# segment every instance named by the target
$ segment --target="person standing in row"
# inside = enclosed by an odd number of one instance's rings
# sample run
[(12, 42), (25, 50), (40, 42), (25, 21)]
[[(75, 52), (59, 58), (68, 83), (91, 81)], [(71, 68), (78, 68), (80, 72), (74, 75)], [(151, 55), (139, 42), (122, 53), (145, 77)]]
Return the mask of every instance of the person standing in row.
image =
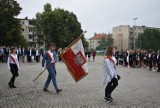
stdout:
[(96, 50), (93, 50), (92, 52), (93, 62), (95, 62)]
[(158, 50), (157, 53), (157, 65), (158, 67), (157, 72), (160, 72), (160, 50)]
[(7, 65), (8, 63), (8, 67), (12, 74), (12, 76), (9, 83), (8, 84), (10, 88), (16, 88), (15, 84), (14, 86), (15, 80), (15, 78), (19, 76), (18, 72), (19, 68), (19, 64), (17, 54), (16, 55), (17, 50), (14, 46), (12, 49), (11, 47), (11, 53), (8, 58)]
[(105, 98), (104, 96), (105, 101), (112, 101), (113, 99), (111, 96), (111, 95), (113, 91), (118, 85), (118, 79), (119, 79), (116, 69), (115, 70), (116, 62), (117, 62), (114, 56), (113, 57), (114, 53), (114, 48), (113, 46), (109, 46), (107, 49), (106, 55), (104, 59), (104, 63), (103, 74), (103, 84), (106, 88), (105, 89)]
[(49, 51), (46, 51), (45, 55), (43, 56), (42, 63), (43, 71), (44, 69), (45, 63), (46, 61), (46, 67), (48, 71), (49, 75), (48, 73), (48, 77), (44, 86), (43, 91), (48, 92), (49, 92), (48, 87), (50, 83), (51, 79), (52, 80), (54, 87), (56, 91), (56, 93), (58, 93), (62, 91), (62, 89), (58, 89), (56, 78), (56, 74), (55, 63), (57, 60), (56, 53), (54, 52), (55, 48), (55, 44), (54, 43), (50, 43), (49, 46)]
[(36, 56), (36, 62), (38, 63), (40, 60), (40, 53), (39, 48), (36, 48), (36, 52), (35, 50), (36, 54), (35, 53)]

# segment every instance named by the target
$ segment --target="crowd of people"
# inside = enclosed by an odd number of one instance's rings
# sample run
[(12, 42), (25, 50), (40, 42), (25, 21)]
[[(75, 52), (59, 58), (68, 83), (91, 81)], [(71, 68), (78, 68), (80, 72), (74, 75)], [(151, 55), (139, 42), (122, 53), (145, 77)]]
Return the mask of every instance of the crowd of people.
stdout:
[[(43, 56), (44, 55), (43, 51), (38, 48), (31, 48), (29, 47), (28, 49), (22, 48), (17, 48), (16, 46), (16, 52), (18, 59), (18, 61), (22, 61), (23, 63), (26, 62), (30, 62), (28, 63), (34, 62), (38, 62), (36, 63), (40, 62), (40, 56), (42, 55)], [(0, 45), (0, 62), (5, 63), (6, 63), (9, 55), (11, 51), (11, 48), (9, 47), (4, 47), (6, 46), (2, 47)]]
[(114, 55), (117, 61), (118, 61), (116, 65), (121, 65), (125, 67), (126, 65), (126, 67), (139, 68), (144, 68), (149, 67), (150, 72), (151, 71), (155, 71), (160, 72), (160, 50), (155, 51), (150, 49), (148, 50), (128, 50), (122, 51), (124, 50), (117, 50), (116, 48), (115, 53)]
[(91, 55), (93, 58), (93, 63), (95, 61), (96, 51), (97, 50), (91, 50), (93, 51), (87, 50), (85, 50), (85, 56), (88, 60), (89, 63), (90, 61)]
[[(151, 50), (128, 50), (122, 51), (124, 50), (119, 50), (115, 47), (113, 46), (109, 46), (106, 51), (105, 53), (103, 73), (103, 84), (105, 87), (105, 95), (104, 100), (107, 101), (113, 101), (113, 99), (111, 95), (114, 90), (118, 85), (118, 81), (120, 78), (116, 70), (116, 65), (121, 65), (125, 67), (140, 68), (150, 67), (149, 68), (149, 70), (160, 72), (160, 50), (157, 50), (157, 52), (154, 51), (150, 49)], [(40, 50), (39, 48), (33, 49), (35, 48), (27, 48), (29, 49), (12, 47), (13, 48), (7, 47), (0, 47), (0, 62), (7, 62), (8, 67), (12, 74), (12, 76), (8, 84), (10, 88), (16, 88), (15, 83), (15, 79), (20, 75), (18, 74), (19, 68), (19, 63), (20, 59), (24, 64), (25, 60), (25, 57), (27, 57), (26, 61), (30, 63), (31, 62), (40, 62), (40, 56), (42, 56), (42, 69), (44, 72), (46, 68), (48, 71), (48, 77), (44, 86), (43, 91), (45, 92), (49, 92), (48, 87), (50, 83), (51, 79), (57, 94), (63, 90), (58, 88), (56, 77), (56, 68), (55, 64), (57, 61), (61, 61), (61, 58), (58, 56), (63, 53), (63, 49), (59, 48), (57, 52), (55, 51), (56, 47), (54, 43), (50, 43), (48, 47), (49, 51)], [(86, 50), (85, 53), (86, 58), (87, 58), (89, 62), (92, 55), (93, 59), (93, 63), (95, 61), (96, 51), (97, 50)], [(57, 57), (59, 57), (59, 60), (57, 60)]]

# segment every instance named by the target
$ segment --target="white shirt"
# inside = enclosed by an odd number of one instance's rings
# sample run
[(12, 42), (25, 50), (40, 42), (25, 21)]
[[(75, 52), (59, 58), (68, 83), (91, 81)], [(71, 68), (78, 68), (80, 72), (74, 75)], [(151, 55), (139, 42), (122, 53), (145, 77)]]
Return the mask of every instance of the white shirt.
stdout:
[(40, 51), (36, 50), (36, 56), (39, 56), (39, 52)]
[(105, 86), (109, 85), (108, 84), (114, 77), (117, 78), (117, 72), (115, 68), (115, 65), (117, 61), (116, 60), (114, 56), (112, 56), (112, 58), (114, 62), (114, 63), (110, 60), (108, 58), (104, 59), (104, 63), (103, 72), (103, 85)]
[(48, 52), (52, 58), (53, 62), (54, 61), (53, 54), (54, 53), (49, 50)]
[(33, 55), (31, 53), (31, 49), (30, 52), (29, 56)]
[[(15, 63), (11, 57), (9, 55), (7, 63), (8, 67), (9, 71), (10, 69), (10, 62), (11, 64), (15, 64)], [(11, 55), (15, 60), (18, 67), (19, 70), (19, 64), (17, 56), (17, 54), (11, 54)]]

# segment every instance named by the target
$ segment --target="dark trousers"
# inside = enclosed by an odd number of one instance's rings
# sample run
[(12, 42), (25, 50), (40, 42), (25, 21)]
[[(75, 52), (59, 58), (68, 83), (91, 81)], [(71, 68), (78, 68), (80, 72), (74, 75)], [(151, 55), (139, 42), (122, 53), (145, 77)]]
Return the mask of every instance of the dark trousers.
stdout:
[(28, 62), (32, 62), (31, 56), (28, 56)]
[(160, 71), (160, 62), (157, 63), (158, 67), (158, 71)]
[(15, 78), (19, 76), (18, 72), (18, 68), (16, 64), (11, 64), (10, 62), (10, 65), (12, 76), (9, 83), (13, 86), (15, 81)]
[(114, 78), (113, 78), (108, 84), (105, 89), (105, 97), (106, 97), (110, 95), (111, 95), (111, 94), (113, 91), (118, 85), (118, 79)]
[(149, 66), (149, 70), (153, 69), (152, 68), (152, 61), (150, 61), (148, 62)]
[(120, 58), (116, 57), (117, 62), (116, 64), (117, 66), (119, 61), (117, 60)]
[(39, 56), (36, 56), (36, 61), (38, 64), (39, 60)]

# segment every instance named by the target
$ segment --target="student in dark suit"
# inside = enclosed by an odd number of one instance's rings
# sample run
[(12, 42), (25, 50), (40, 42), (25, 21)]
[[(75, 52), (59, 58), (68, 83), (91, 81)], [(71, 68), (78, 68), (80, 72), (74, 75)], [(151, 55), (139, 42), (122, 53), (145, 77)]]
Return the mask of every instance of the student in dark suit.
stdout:
[(21, 51), (22, 59), (23, 64), (25, 61), (25, 57), (27, 52), (26, 51), (24, 47)]
[(115, 54), (114, 54), (117, 61), (116, 65), (118, 65), (119, 57), (119, 52), (116, 46), (115, 48)]
[(152, 52), (152, 61), (153, 67), (153, 71), (156, 71), (157, 57), (155, 52)]
[(36, 54), (35, 53), (36, 56), (36, 61), (38, 64), (40, 57), (40, 52), (39, 48), (36, 48), (36, 52), (35, 50)]
[(160, 50), (158, 51), (157, 52), (157, 68), (158, 66), (157, 72), (160, 72)]
[(31, 56), (32, 58), (32, 52), (31, 48), (28, 48), (27, 55), (27, 60), (29, 63), (32, 62)]
[(129, 50), (129, 66), (132, 67), (133, 67), (133, 51), (131, 50)]
[(9, 47), (7, 47), (4, 53), (5, 53), (5, 62), (7, 62), (9, 54)]
[[(50, 43), (49, 47), (49, 51), (46, 51), (45, 55), (43, 56), (42, 65), (44, 71), (44, 67), (47, 67), (48, 73), (48, 77), (44, 86), (43, 91), (48, 92), (49, 92), (48, 87), (50, 83), (51, 79), (52, 81), (52, 82), (56, 91), (56, 93), (58, 93), (62, 91), (62, 89), (59, 89), (57, 85), (56, 77), (56, 73), (55, 64), (57, 60), (56, 54), (54, 50), (55, 50), (55, 44), (54, 43)], [(48, 66), (49, 64), (49, 68)]]
[(153, 57), (152, 50), (149, 50), (149, 52), (147, 56), (148, 64), (150, 72), (152, 69), (152, 57), (153, 59), (152, 55)]

